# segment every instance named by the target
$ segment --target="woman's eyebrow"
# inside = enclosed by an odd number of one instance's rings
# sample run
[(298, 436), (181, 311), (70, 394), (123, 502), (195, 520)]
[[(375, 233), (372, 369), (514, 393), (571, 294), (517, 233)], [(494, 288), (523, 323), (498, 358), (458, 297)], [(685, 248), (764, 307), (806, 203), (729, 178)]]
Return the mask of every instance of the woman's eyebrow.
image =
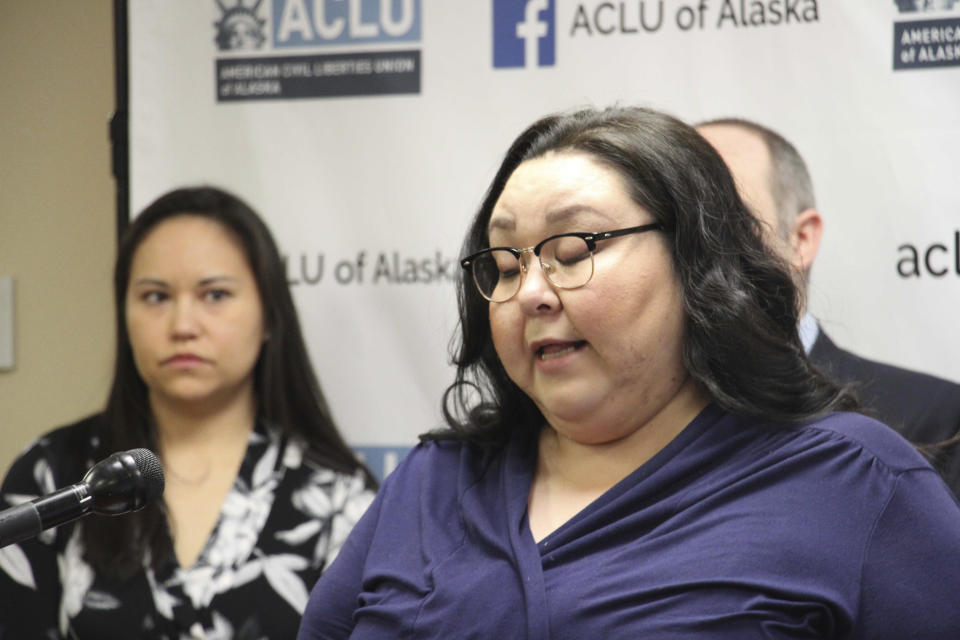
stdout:
[(208, 277), (201, 279), (197, 285), (204, 286), (221, 282), (235, 282), (238, 280), (232, 276), (222, 275), (216, 275)]
[[(545, 217), (546, 222), (553, 225), (557, 224), (566, 223), (576, 216), (583, 213), (589, 213), (603, 216), (604, 214), (599, 210), (591, 206), (577, 203), (559, 208), (551, 211)], [(497, 216), (492, 218), (488, 226), (488, 232), (497, 229), (511, 231), (517, 227), (513, 217), (503, 216)]]
[(488, 225), (488, 233), (495, 229), (510, 231), (514, 230), (516, 226), (515, 221), (512, 217), (498, 216), (491, 219)]
[(137, 287), (142, 286), (152, 286), (165, 287), (169, 286), (167, 282), (163, 280), (156, 278), (144, 277), (146, 278), (140, 278), (132, 282), (131, 286)]
[(558, 224), (563, 222), (567, 222), (572, 218), (582, 213), (603, 214), (598, 210), (592, 206), (581, 204), (572, 204), (549, 212), (546, 216), (546, 222), (550, 224)]
[[(203, 278), (197, 282), (197, 286), (208, 286), (214, 284), (223, 282), (230, 283), (234, 283), (239, 280), (233, 276), (223, 275), (214, 275)], [(147, 277), (137, 279), (131, 283), (131, 286), (138, 287), (147, 286), (166, 287), (170, 286), (168, 282), (159, 278)]]

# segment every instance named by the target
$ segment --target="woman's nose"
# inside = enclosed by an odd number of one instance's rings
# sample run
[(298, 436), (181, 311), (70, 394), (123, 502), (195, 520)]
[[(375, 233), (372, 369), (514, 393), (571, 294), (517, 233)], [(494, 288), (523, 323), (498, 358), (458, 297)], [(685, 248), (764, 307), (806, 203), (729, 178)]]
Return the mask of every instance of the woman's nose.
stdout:
[(529, 314), (536, 314), (554, 311), (560, 309), (560, 301), (556, 289), (550, 281), (544, 268), (536, 257), (531, 257), (524, 266), (524, 274), (520, 289), (517, 294), (517, 298), (523, 312)]
[(197, 311), (196, 306), (190, 299), (178, 299), (172, 306), (171, 331), (172, 335), (176, 338), (187, 338), (195, 336), (198, 331), (198, 321), (196, 315)]

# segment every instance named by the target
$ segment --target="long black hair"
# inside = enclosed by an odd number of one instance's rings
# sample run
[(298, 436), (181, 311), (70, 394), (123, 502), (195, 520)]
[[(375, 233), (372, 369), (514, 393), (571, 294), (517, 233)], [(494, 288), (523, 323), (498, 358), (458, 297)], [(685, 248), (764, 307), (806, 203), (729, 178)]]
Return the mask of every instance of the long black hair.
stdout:
[[(185, 215), (201, 217), (218, 223), (238, 237), (258, 288), (264, 316), (264, 330), (269, 339), (264, 342), (254, 369), (254, 390), (258, 419), (305, 441), (309, 458), (332, 470), (352, 474), (360, 469), (370, 487), (376, 486), (373, 477), (349, 449), (335, 425), (309, 359), (281, 257), (270, 231), (250, 206), (234, 195), (209, 186), (174, 190), (163, 195), (146, 207), (127, 229), (119, 245), (113, 278), (116, 328), (116, 358), (112, 383), (98, 433), (97, 460), (117, 451), (141, 447), (157, 450), (157, 433), (148, 398), (148, 390), (135, 365), (125, 318), (126, 299), (132, 261), (140, 244), (157, 225), (170, 218)], [(122, 518), (92, 518), (84, 523), (83, 539), (88, 561), (101, 572), (121, 577), (128, 576), (141, 567), (147, 551), (155, 568), (168, 559), (167, 530), (162, 504), (156, 503)]]
[[(461, 253), (466, 256), (489, 246), (488, 223), (494, 207), (512, 173), (522, 162), (553, 152), (584, 152), (623, 175), (633, 201), (650, 212), (669, 231), (673, 262), (679, 278), (686, 317), (684, 367), (718, 405), (732, 412), (791, 423), (832, 411), (856, 409), (855, 397), (809, 365), (797, 332), (798, 314), (802, 304), (786, 263), (763, 243), (761, 226), (740, 199), (728, 169), (711, 145), (689, 126), (665, 113), (638, 107), (613, 107), (602, 110), (588, 109), (547, 116), (528, 127), (510, 146), (468, 231)], [(444, 415), (451, 430), (429, 434), (424, 437), (465, 439), (483, 445), (500, 445), (517, 430), (536, 430), (545, 420), (531, 399), (507, 375), (494, 349), (488, 317), (488, 305), (466, 273), (460, 272), (457, 291), (461, 332), (455, 339), (453, 361), (458, 371), (444, 398)]]

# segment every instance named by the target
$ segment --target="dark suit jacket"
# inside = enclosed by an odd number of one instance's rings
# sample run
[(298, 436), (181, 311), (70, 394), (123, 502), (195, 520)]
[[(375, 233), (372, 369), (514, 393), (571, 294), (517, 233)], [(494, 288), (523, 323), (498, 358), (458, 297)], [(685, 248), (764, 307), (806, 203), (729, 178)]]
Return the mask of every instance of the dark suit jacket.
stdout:
[[(859, 396), (863, 412), (889, 425), (914, 444), (921, 445), (942, 442), (960, 433), (960, 385), (940, 378), (865, 359), (836, 346), (821, 329), (809, 356), (813, 364), (838, 381), (849, 386)], [(960, 443), (925, 451), (942, 474), (954, 493), (960, 498)]]

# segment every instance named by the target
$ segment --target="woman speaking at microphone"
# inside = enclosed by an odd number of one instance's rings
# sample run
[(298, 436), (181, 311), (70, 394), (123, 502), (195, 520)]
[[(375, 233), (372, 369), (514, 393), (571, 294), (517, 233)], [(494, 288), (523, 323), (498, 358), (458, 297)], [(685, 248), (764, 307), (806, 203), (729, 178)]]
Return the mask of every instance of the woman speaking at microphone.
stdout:
[(460, 292), (460, 334), (456, 381), (447, 393), (449, 430), (429, 434), (391, 475), (312, 593), (298, 638), (368, 640), (445, 638), (567, 640), (602, 639), (737, 640), (770, 639), (955, 640), (960, 637), (960, 509), (937, 474), (912, 447), (886, 426), (855, 413), (852, 396), (810, 367), (797, 334), (798, 295), (787, 267), (764, 245), (760, 225), (745, 207), (721, 158), (693, 129), (666, 115), (638, 107), (554, 115), (534, 123), (512, 144), (466, 236)]
[(267, 227), (243, 201), (214, 187), (174, 190), (152, 203), (133, 221), (120, 245), (115, 270), (117, 353), (112, 386), (104, 412), (45, 435), (15, 462), (2, 485), (4, 507), (78, 481), (93, 463), (116, 451), (145, 447), (158, 452), (164, 468), (166, 487), (163, 499), (133, 514), (117, 517), (91, 516), (0, 551), (0, 638), (84, 639), (293, 638), (311, 586), (338, 551), (346, 535), (373, 498), (374, 481), (339, 435), (310, 365), (279, 253)]

